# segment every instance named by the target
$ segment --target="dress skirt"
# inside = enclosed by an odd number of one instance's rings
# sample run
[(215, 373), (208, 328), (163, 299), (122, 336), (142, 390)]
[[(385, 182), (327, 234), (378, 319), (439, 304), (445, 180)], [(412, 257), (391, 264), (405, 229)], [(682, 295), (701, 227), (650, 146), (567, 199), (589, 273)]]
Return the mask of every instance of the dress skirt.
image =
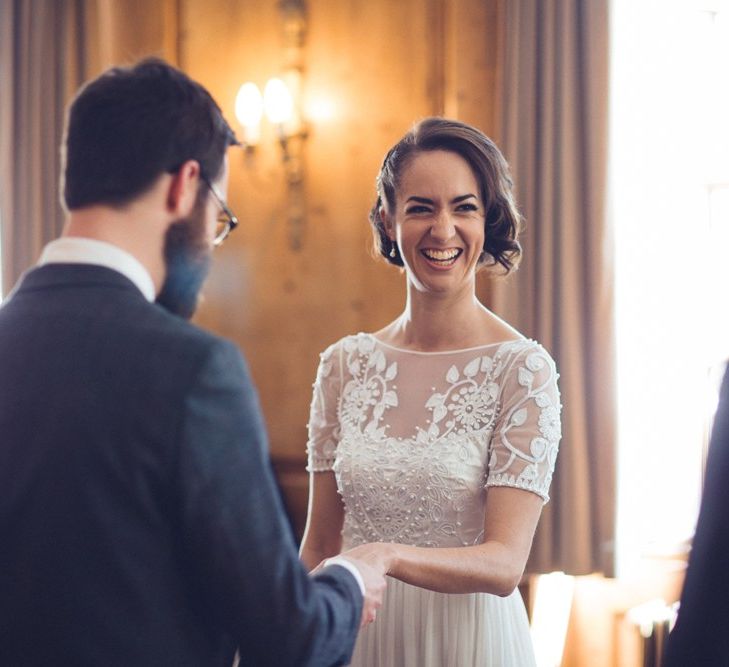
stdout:
[(395, 579), (389, 579), (383, 606), (378, 611), (376, 621), (361, 631), (355, 649), (351, 666), (359, 667), (536, 667), (525, 605), (518, 590), (505, 598), (485, 593), (463, 594), (443, 594), (412, 586)]

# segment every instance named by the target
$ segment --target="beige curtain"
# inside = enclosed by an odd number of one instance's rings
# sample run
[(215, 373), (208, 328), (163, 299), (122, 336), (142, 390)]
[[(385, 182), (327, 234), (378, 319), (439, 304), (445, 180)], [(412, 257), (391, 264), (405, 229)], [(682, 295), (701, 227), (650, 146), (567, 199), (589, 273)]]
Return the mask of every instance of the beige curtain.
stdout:
[(531, 573), (561, 570), (571, 574), (613, 573), (615, 497), (615, 431), (612, 248), (606, 213), (608, 48), (608, 0), (509, 0), (503, 4), (503, 75), (500, 141), (512, 168), (518, 201), (526, 220), (523, 263), (515, 276), (494, 286), (491, 302), (496, 312), (551, 351), (559, 367), (563, 407), (563, 438), (549, 505), (544, 509), (528, 569)]
[(0, 151), (0, 238), (2, 250), (2, 294), (7, 294), (23, 271), (35, 262), (43, 245), (59, 233), (63, 224), (63, 214), (58, 198), (59, 154), (65, 104), (84, 77), (83, 0), (0, 0)]
[(97, 75), (110, 65), (130, 63), (145, 55), (161, 55), (174, 64), (177, 60), (180, 0), (123, 0), (0, 0), (0, 250), (2, 259), (1, 294), (6, 296), (23, 271), (35, 262), (43, 245), (59, 233), (63, 225), (58, 186), (60, 167), (59, 153), (65, 108), (82, 82)]

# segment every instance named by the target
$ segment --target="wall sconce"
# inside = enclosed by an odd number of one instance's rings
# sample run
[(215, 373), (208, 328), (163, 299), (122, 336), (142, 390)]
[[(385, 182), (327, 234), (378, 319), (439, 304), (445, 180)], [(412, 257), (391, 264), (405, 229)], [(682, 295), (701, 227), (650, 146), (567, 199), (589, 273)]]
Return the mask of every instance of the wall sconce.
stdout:
[(274, 127), (281, 151), (287, 188), (289, 240), (292, 250), (301, 249), (306, 218), (304, 191), (304, 145), (309, 132), (302, 113), (303, 54), (306, 32), (306, 12), (304, 0), (281, 0), (278, 7), (281, 11), (284, 43), (284, 65), (281, 77), (269, 79), (264, 88), (263, 94), (254, 82), (246, 82), (239, 88), (235, 103), (235, 114), (243, 129), (243, 144), (248, 156), (255, 154), (261, 141), (261, 127), (264, 117)]

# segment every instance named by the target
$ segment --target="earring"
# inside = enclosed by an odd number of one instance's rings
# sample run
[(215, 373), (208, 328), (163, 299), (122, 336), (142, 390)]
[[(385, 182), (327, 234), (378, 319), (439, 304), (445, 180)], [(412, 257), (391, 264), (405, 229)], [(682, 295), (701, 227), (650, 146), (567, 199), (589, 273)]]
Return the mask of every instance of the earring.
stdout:
[(395, 242), (392, 242), (391, 248), (389, 253), (389, 257), (392, 258), (396, 258), (397, 254), (397, 246)]

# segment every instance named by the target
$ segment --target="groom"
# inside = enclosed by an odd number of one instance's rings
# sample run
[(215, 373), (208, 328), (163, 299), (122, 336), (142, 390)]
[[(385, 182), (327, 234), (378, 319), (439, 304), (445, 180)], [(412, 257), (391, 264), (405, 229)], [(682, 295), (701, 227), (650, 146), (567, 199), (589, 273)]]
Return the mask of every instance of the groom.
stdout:
[(383, 575), (365, 563), (337, 558), (310, 578), (299, 563), (268, 462), (266, 439), (255, 392), (242, 358), (234, 345), (189, 324), (214, 247), (238, 224), (225, 202), (228, 177), (225, 153), (236, 140), (208, 91), (162, 61), (146, 60), (134, 67), (111, 69), (82, 89), (70, 107), (63, 147), (63, 199), (69, 216), (62, 237), (46, 246), (38, 265), (24, 276), (0, 311), (0, 665), (230, 666), (238, 646), (241, 666), (338, 665), (348, 662), (359, 625), (373, 619), (385, 586)]

